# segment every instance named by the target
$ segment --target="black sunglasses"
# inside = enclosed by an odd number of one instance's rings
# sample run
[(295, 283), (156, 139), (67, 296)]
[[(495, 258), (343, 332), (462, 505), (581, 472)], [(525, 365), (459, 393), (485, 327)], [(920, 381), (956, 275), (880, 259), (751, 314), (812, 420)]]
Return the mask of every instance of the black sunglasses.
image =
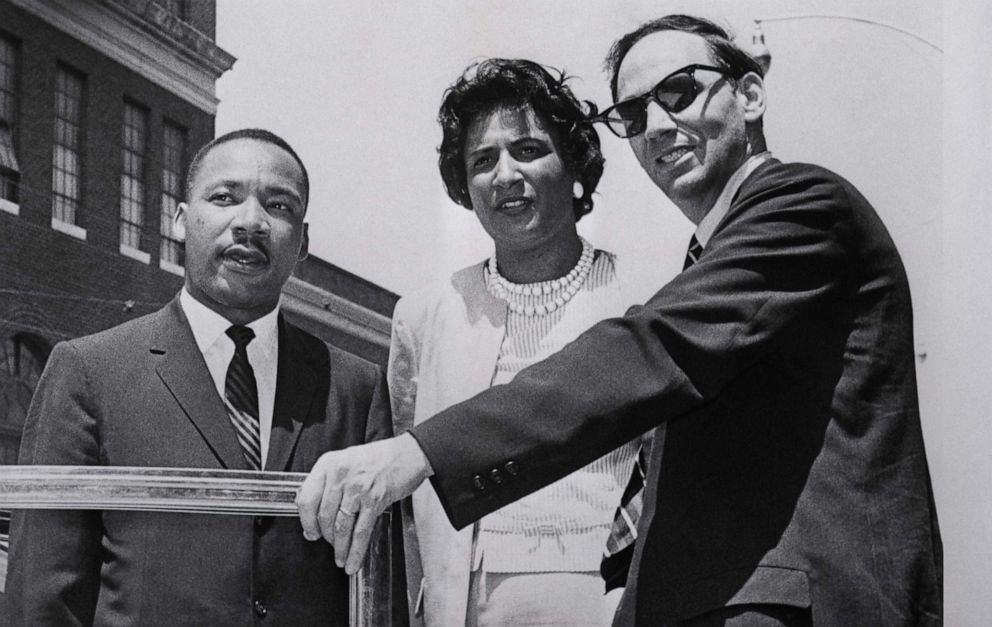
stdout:
[(704, 89), (696, 80), (693, 73), (697, 70), (703, 70), (716, 72), (726, 76), (730, 75), (730, 69), (705, 65), (693, 64), (679, 69), (663, 78), (657, 85), (645, 94), (618, 103), (604, 111), (593, 121), (605, 123), (615, 135), (621, 138), (631, 138), (645, 131), (647, 119), (647, 109), (649, 102), (653, 100), (669, 113), (677, 113), (688, 107)]

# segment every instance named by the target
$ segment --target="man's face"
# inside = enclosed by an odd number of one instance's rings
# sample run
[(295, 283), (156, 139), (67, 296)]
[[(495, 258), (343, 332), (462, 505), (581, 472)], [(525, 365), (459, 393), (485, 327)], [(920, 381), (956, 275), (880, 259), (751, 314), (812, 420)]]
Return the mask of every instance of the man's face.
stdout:
[(304, 220), (306, 201), (301, 168), (290, 154), (274, 144), (252, 139), (237, 139), (215, 146), (204, 158), (192, 184), (189, 201), (179, 205), (175, 219), (176, 233), (186, 241), (186, 287), (196, 299), (234, 323), (245, 324), (266, 314), (276, 306), (282, 289), (298, 261), (306, 256), (308, 241)]
[[(702, 88), (695, 101), (682, 111), (670, 115), (653, 100), (647, 105), (647, 125), (644, 132), (628, 140), (641, 165), (654, 182), (689, 219), (697, 224), (710, 209), (730, 177), (747, 158), (747, 142), (743, 98), (726, 76), (710, 71), (697, 71), (694, 76)], [(690, 64), (715, 65), (709, 46), (702, 37), (679, 31), (662, 31), (648, 35), (631, 48), (619, 68), (617, 80), (617, 102), (643, 95), (651, 90), (668, 75)]]

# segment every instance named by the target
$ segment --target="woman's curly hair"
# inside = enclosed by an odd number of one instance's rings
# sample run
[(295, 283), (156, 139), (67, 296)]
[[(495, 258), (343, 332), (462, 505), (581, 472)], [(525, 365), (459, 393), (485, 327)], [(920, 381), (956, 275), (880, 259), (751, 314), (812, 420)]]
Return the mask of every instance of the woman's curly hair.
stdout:
[(593, 209), (592, 196), (602, 175), (604, 160), (598, 135), (591, 121), (597, 112), (594, 104), (586, 100), (585, 109), (566, 84), (569, 77), (556, 69), (557, 79), (549, 70), (530, 60), (490, 58), (470, 65), (456, 82), (445, 92), (438, 117), (444, 135), (439, 149), (439, 169), (449, 197), (462, 206), (472, 210), (464, 156), (465, 134), (474, 121), (499, 109), (531, 107), (551, 135), (567, 170), (583, 187), (583, 197), (572, 200), (576, 221)]

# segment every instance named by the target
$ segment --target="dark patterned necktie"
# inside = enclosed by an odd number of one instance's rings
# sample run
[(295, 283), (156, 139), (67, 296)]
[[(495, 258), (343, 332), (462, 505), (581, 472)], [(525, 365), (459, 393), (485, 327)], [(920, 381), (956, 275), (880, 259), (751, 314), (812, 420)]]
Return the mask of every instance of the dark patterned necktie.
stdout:
[(695, 235), (692, 235), (686, 255), (684, 263), (683, 270), (687, 269), (696, 263), (703, 249), (702, 245), (700, 244)]
[(607, 591), (625, 586), (637, 535), (637, 527), (643, 504), (643, 490), (650, 450), (649, 446), (642, 445), (639, 449), (630, 478), (621, 498), (620, 506), (617, 508), (601, 562), (600, 571), (605, 582)]
[[(600, 568), (601, 574), (606, 583), (607, 590), (625, 586), (637, 535), (637, 527), (643, 507), (643, 493), (647, 470), (647, 463), (650, 456), (650, 448), (642, 445), (638, 452), (637, 459), (630, 478), (622, 496), (620, 505), (617, 509), (604, 552)], [(694, 234), (690, 240), (683, 269), (687, 269), (696, 263), (703, 249)]]
[(227, 372), (225, 386), (225, 397), (229, 416), (234, 427), (245, 458), (251, 468), (257, 470), (261, 470), (261, 450), (257, 384), (247, 353), (247, 346), (256, 335), (249, 327), (233, 325), (225, 332), (235, 343), (235, 352)]

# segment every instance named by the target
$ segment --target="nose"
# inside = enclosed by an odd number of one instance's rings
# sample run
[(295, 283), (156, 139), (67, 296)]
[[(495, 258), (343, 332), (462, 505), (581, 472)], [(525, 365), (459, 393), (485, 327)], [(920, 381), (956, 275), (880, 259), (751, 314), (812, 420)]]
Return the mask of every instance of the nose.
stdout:
[(646, 107), (645, 136), (648, 140), (656, 139), (667, 133), (672, 132), (677, 128), (677, 124), (669, 112), (660, 106), (657, 102), (652, 99), (648, 103)]
[(500, 156), (495, 168), (494, 174), (493, 185), (500, 188), (508, 188), (521, 179), (521, 175), (517, 166), (517, 162), (512, 156), (507, 153), (500, 154)]
[(270, 230), (269, 214), (254, 195), (249, 195), (238, 208), (232, 221), (231, 226), (235, 234), (267, 237)]

